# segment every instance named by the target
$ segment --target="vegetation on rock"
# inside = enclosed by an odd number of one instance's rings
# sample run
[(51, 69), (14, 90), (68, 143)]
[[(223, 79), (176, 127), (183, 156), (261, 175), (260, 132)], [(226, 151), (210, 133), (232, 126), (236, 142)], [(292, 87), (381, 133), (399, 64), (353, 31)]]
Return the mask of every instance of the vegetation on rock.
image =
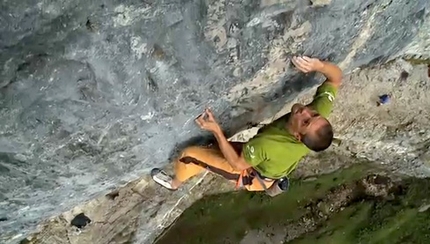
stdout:
[(262, 193), (236, 192), (218, 195), (206, 196), (184, 212), (180, 218), (156, 241), (157, 244), (168, 243), (241, 243), (250, 232), (257, 232), (256, 238), (246, 244), (259, 243), (272, 243), (273, 237), (280, 236), (284, 243), (304, 244), (333, 243), (351, 244), (364, 243), (428, 243), (430, 236), (430, 206), (430, 179), (402, 179), (394, 180), (388, 177), (370, 174), (368, 164), (357, 164), (357, 165), (326, 175), (321, 176), (311, 181), (293, 180), (290, 191), (286, 194), (273, 198), (269, 197)]

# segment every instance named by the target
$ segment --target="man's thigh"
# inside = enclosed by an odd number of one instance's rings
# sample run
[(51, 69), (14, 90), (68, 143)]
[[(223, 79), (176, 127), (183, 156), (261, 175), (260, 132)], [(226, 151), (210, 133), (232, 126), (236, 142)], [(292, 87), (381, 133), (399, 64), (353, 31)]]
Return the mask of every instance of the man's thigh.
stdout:
[(218, 147), (214, 146), (208, 147), (193, 146), (185, 149), (181, 155), (179, 161), (186, 164), (194, 164), (214, 172), (216, 174), (218, 170), (230, 173), (240, 173), (240, 171), (235, 170), (228, 162)]

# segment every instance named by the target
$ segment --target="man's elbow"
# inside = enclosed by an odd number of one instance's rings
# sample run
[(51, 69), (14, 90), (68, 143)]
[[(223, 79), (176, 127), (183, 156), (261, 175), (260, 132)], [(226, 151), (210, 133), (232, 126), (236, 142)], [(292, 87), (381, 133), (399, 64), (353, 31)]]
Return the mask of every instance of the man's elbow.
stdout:
[(334, 77), (332, 81), (334, 85), (338, 87), (340, 86), (342, 82), (343, 74), (342, 69), (341, 71), (340, 67), (336, 66), (337, 67), (337, 71), (335, 76)]

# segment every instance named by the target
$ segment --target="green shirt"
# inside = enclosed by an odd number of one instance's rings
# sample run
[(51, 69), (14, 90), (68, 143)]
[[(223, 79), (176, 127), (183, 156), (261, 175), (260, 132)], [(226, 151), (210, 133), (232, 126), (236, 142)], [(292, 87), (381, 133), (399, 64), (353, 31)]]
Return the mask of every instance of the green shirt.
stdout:
[[(290, 113), (267, 125), (260, 129), (258, 133), (248, 142), (243, 147), (243, 154), (246, 161), (263, 176), (271, 178), (280, 178), (289, 175), (297, 166), (301, 158), (308, 154), (310, 150), (287, 131), (285, 127)], [(331, 113), (333, 102), (338, 90), (328, 82), (325, 82), (319, 86), (313, 100), (310, 105), (314, 109), (321, 115), (326, 118)]]

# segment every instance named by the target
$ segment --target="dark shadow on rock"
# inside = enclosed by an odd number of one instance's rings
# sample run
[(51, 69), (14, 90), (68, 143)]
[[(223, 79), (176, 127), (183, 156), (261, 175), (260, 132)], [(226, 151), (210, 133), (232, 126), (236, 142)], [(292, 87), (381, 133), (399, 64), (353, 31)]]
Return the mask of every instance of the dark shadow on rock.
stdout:
[(182, 142), (176, 144), (174, 148), (171, 151), (169, 155), (169, 161), (171, 161), (178, 157), (179, 153), (185, 149), (186, 148), (192, 146), (206, 146), (211, 144), (216, 143), (216, 142), (215, 138), (211, 135), (203, 135), (199, 136), (196, 136)]
[[(296, 97), (294, 95), (316, 84), (315, 73), (308, 74), (297, 73), (290, 75), (288, 75), (277, 84), (273, 90), (260, 96), (254, 96), (239, 102), (234, 109), (241, 109), (247, 111), (237, 116), (232, 116), (231, 109), (218, 116), (218, 121), (222, 126), (227, 137), (230, 137), (244, 129), (247, 129), (267, 118), (272, 117), (290, 101)], [(179, 153), (187, 147), (192, 146), (204, 146), (216, 143), (215, 139), (212, 135), (208, 134), (193, 137), (177, 144), (168, 156), (170, 161), (177, 157)]]
[[(317, 84), (318, 82), (315, 78), (315, 73), (306, 74), (298, 73), (286, 75), (281, 81), (274, 85), (272, 90), (266, 93), (248, 97), (245, 99), (240, 99), (236, 104), (219, 116), (219, 121), (222, 125), (225, 133), (227, 137), (233, 136), (236, 133), (244, 129), (248, 129), (254, 125), (258, 125), (261, 121), (272, 117), (278, 113), (286, 104), (292, 100), (302, 91)], [(233, 110), (240, 115), (233, 115), (232, 109)]]
[(91, 219), (87, 217), (84, 213), (80, 213), (71, 221), (71, 225), (81, 229), (82, 228), (86, 226), (87, 224), (91, 223)]

